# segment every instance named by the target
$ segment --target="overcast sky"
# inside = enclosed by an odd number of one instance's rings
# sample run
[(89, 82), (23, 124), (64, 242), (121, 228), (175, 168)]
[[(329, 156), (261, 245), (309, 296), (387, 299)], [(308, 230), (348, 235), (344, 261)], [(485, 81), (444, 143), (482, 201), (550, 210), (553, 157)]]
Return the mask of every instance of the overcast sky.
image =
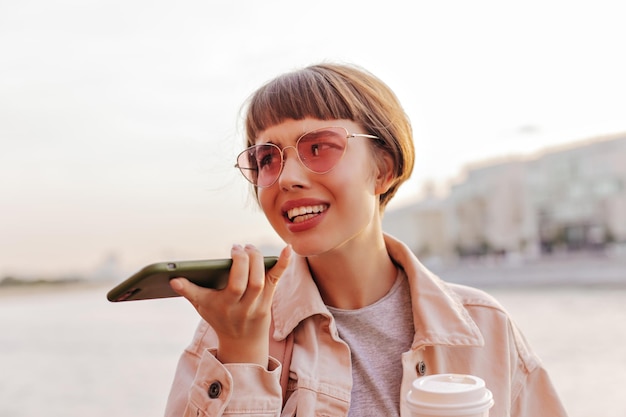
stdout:
[(465, 1), (337, 1), (83, 0), (0, 0), (0, 275), (59, 274), (90, 271), (112, 253), (130, 271), (157, 260), (228, 256), (230, 244), (277, 242), (269, 227), (249, 199), (247, 186), (232, 164), (243, 143), (238, 125), (238, 111), (245, 98), (263, 82), (283, 72), (326, 59), (362, 65), (388, 83), (398, 95), (414, 125), (418, 157), (412, 181), (404, 187), (396, 205), (409, 200), (426, 180), (444, 182), (455, 177), (466, 163), (497, 156), (533, 152), (548, 146), (626, 130), (625, 8), (620, 1), (587, 0)]

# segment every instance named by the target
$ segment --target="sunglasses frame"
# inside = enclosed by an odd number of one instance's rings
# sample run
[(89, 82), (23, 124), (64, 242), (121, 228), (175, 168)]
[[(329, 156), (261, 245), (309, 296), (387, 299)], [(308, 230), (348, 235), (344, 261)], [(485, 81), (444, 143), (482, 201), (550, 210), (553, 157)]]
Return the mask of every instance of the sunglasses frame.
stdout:
[[(351, 133), (346, 128), (337, 126), (329, 126), (327, 127), (323, 127), (306, 132), (300, 136), (299, 136), (294, 145), (286, 146), (281, 149), (279, 146), (273, 143), (266, 143), (254, 145), (247, 148), (238, 154), (236, 160), (239, 161), (239, 158), (254, 149), (263, 146), (272, 146), (276, 148), (280, 154), (281, 160), (280, 168), (274, 180), (269, 184), (260, 186), (248, 177), (245, 173), (247, 171), (258, 171), (258, 169), (242, 167), (238, 161), (235, 165), (240, 171), (246, 180), (256, 187), (261, 188), (268, 188), (275, 184), (279, 179), (284, 167), (285, 159), (285, 150), (292, 147), (296, 152), (297, 158), (301, 165), (310, 172), (317, 174), (326, 174), (336, 167), (343, 158), (347, 149), (348, 139), (353, 138), (360, 137), (372, 139), (381, 139), (378, 137), (373, 135), (360, 133)], [(306, 165), (302, 159), (297, 149), (301, 139), (310, 134), (318, 131), (329, 130), (331, 129), (342, 129), (345, 133), (346, 145), (341, 156), (333, 166), (324, 172), (319, 172), (315, 171)]]

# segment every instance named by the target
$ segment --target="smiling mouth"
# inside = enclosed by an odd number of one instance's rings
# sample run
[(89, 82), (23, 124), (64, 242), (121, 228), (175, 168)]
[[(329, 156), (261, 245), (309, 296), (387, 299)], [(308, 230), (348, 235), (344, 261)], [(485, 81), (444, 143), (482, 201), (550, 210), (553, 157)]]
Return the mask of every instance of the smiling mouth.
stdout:
[(312, 218), (327, 210), (328, 206), (326, 205), (315, 205), (313, 206), (306, 206), (293, 208), (287, 211), (286, 215), (289, 220), (293, 223), (298, 223), (303, 222)]

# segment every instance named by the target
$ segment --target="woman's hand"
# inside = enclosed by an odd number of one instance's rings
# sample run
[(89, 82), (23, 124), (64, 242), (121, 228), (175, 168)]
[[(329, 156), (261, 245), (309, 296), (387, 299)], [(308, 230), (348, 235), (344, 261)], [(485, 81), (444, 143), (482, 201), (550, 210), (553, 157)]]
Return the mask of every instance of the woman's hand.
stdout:
[(223, 363), (256, 363), (267, 368), (269, 353), (269, 334), (272, 298), (277, 284), (288, 265), (291, 253), (290, 245), (281, 250), (278, 262), (266, 274), (262, 254), (252, 245), (241, 246), (234, 244), (230, 252), (233, 262), (229, 275), (227, 287), (221, 290), (208, 289), (196, 285), (183, 278), (177, 278), (170, 281), (171, 289), (188, 299), (203, 319), (207, 321), (215, 331), (219, 340), (217, 358)]

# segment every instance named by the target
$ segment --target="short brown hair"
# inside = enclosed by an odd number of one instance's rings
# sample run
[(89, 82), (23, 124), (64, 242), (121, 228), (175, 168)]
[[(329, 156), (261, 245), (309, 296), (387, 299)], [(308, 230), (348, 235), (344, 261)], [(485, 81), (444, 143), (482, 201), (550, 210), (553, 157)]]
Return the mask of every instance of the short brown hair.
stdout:
[(370, 73), (355, 66), (325, 63), (311, 66), (281, 75), (262, 86), (248, 100), (245, 118), (245, 126), (248, 146), (252, 145), (259, 134), (264, 130), (288, 119), (300, 120), (308, 117), (321, 120), (346, 119), (361, 124), (368, 132), (362, 132), (378, 136), (379, 140), (371, 141), (376, 150), (381, 150), (392, 158), (394, 170), (393, 175), (394, 180), (389, 190), (380, 196), (381, 211), (397, 191), (398, 187), (411, 176), (415, 158), (411, 124), (395, 94), (386, 84)]

